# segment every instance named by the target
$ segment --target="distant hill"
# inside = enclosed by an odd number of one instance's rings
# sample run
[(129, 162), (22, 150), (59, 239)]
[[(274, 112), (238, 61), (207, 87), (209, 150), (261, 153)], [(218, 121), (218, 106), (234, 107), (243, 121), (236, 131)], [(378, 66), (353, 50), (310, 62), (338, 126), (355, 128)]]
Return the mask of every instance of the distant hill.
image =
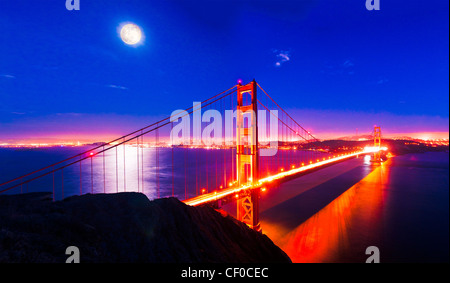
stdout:
[[(415, 140), (387, 139), (382, 139), (381, 143), (383, 147), (387, 147), (389, 152), (395, 155), (398, 155), (410, 153), (417, 153), (433, 151), (449, 151), (449, 145), (439, 145), (426, 143)], [(373, 139), (361, 140), (349, 140), (337, 139), (335, 140), (326, 140), (318, 142), (314, 142), (307, 145), (308, 147), (312, 147), (318, 149), (324, 149), (330, 152), (341, 152), (358, 150), (362, 150), (366, 146), (373, 146)]]
[(336, 140), (341, 140), (352, 141), (365, 140), (369, 140), (373, 139), (373, 136), (371, 135), (359, 135), (357, 136), (347, 136), (336, 138)]

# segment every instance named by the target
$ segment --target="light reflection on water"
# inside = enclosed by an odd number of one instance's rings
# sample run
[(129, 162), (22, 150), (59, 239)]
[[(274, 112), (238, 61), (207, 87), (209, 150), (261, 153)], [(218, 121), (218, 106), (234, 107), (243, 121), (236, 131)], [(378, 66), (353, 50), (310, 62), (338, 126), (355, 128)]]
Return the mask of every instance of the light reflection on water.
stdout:
[[(349, 249), (350, 244), (356, 244), (349, 239), (349, 231), (355, 222), (373, 225), (381, 212), (383, 188), (383, 184), (387, 181), (388, 175), (386, 168), (389, 164), (384, 164), (383, 166), (376, 169), (360, 182), (355, 185), (306, 221), (291, 231), (277, 239), (273, 239), (279, 247), (285, 251), (290, 257), (293, 262), (335, 262), (338, 258), (340, 250)], [(365, 237), (369, 227), (365, 227), (360, 233), (359, 237)], [(264, 226), (265, 231), (270, 236), (271, 232), (268, 227)], [(372, 230), (376, 227), (370, 227)]]
[[(377, 246), (380, 250), (381, 262), (448, 262), (449, 258), (449, 192), (448, 153), (428, 153), (399, 156), (391, 159), (379, 166), (363, 162), (360, 171), (371, 170), (369, 174), (315, 214), (292, 229), (287, 229), (290, 224), (277, 221), (262, 223), (263, 232), (269, 236), (277, 245), (289, 255), (293, 262), (365, 262), (368, 256), (364, 253), (368, 246)], [(273, 212), (283, 216), (283, 204)], [(329, 182), (328, 186), (339, 186), (336, 182)]]

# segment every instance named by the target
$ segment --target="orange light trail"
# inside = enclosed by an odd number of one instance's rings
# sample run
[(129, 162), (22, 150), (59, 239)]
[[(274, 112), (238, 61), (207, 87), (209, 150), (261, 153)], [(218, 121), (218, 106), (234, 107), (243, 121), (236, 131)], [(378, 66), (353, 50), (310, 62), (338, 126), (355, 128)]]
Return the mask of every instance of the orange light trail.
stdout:
[(380, 149), (373, 147), (367, 147), (362, 151), (355, 152), (344, 154), (338, 155), (333, 158), (320, 161), (286, 171), (283, 171), (277, 174), (267, 177), (261, 179), (257, 182), (252, 184), (244, 185), (237, 187), (231, 187), (221, 190), (210, 193), (203, 194), (183, 201), (186, 205), (196, 206), (207, 203), (216, 201), (220, 199), (234, 195), (238, 197), (240, 193), (246, 190), (256, 189), (260, 188), (265, 185), (276, 180), (280, 180), (287, 177), (314, 169), (333, 163), (337, 162), (357, 156), (363, 154), (368, 154), (376, 152), (380, 150)]

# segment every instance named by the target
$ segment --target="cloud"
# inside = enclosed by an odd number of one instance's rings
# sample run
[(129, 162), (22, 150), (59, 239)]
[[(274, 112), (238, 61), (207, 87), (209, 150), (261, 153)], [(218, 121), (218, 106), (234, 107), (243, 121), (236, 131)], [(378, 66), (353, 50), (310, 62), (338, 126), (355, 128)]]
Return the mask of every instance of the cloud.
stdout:
[(380, 78), (377, 82), (377, 84), (380, 84), (378, 85), (382, 84), (387, 83), (389, 80), (385, 78)]
[(344, 61), (331, 63), (327, 62), (325, 64), (324, 69), (322, 69), (321, 73), (334, 76), (340, 75), (338, 76), (349, 75), (353, 75), (356, 73), (355, 70), (355, 64), (353, 60), (349, 59), (345, 59)]
[(73, 117), (81, 116), (84, 114), (82, 113), (71, 112), (67, 113), (56, 113), (54, 114), (58, 116)]
[(12, 75), (8, 74), (0, 74), (0, 77), (11, 79), (15, 79), (16, 77)]
[(275, 50), (273, 51), (276, 55), (277, 60), (275, 64), (276, 67), (279, 67), (284, 63), (291, 60), (290, 57), (290, 51), (287, 51)]
[(106, 87), (111, 88), (123, 90), (128, 90), (128, 89), (127, 87), (111, 84), (110, 85), (106, 85)]
[(343, 63), (343, 67), (346, 68), (353, 67), (354, 65), (354, 64), (351, 60), (347, 60)]

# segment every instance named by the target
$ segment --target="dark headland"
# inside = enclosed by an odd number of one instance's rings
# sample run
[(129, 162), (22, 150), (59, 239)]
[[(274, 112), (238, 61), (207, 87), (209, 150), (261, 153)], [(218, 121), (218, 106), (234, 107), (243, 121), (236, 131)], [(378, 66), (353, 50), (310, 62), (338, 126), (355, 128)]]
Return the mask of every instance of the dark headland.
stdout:
[(87, 195), (70, 197), (62, 201), (52, 202), (50, 193), (31, 193), (20, 195), (8, 195), (0, 196), (0, 262), (49, 262), (64, 263), (69, 256), (65, 254), (67, 246), (75, 246), (79, 248), (81, 262), (144, 262), (167, 263), (202, 263), (219, 262), (224, 263), (291, 262), (288, 256), (266, 236), (250, 229), (230, 216), (226, 216), (209, 207), (190, 207), (174, 198), (168, 198), (151, 201), (144, 195), (139, 193), (127, 193)]

